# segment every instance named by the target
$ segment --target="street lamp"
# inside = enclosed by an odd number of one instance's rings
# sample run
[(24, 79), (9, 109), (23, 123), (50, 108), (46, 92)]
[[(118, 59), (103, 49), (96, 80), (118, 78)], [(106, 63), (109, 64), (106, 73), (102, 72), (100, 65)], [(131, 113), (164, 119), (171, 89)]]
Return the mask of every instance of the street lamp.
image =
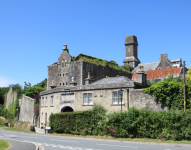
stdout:
[(122, 97), (123, 91), (121, 87), (120, 90), (118, 92), (118, 97), (120, 94), (120, 97), (119, 97), (121, 100), (121, 113), (122, 111)]

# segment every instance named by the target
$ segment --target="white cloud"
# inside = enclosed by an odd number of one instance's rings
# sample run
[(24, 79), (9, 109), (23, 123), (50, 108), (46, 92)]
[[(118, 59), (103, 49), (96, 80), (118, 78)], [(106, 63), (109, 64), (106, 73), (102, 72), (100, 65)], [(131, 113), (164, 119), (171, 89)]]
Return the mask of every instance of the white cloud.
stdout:
[(10, 78), (0, 76), (0, 87), (7, 87), (11, 84), (15, 84), (16, 82), (11, 79), (8, 79)]

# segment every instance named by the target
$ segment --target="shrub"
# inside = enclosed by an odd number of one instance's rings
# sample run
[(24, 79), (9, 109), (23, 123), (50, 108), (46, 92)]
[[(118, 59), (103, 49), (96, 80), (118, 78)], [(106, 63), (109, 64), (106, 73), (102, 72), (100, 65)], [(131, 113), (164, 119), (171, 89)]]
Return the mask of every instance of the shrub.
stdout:
[(191, 110), (187, 110), (184, 112), (181, 110), (173, 110), (156, 112), (146, 109), (141, 109), (139, 110), (135, 108), (131, 108), (127, 111), (123, 112), (114, 112), (107, 114), (105, 109), (102, 106), (94, 104), (96, 105), (92, 109), (87, 111), (74, 112), (51, 114), (50, 119), (49, 117), (51, 127), (54, 132), (63, 133), (75, 134), (88, 135), (110, 135), (115, 137), (126, 138), (157, 138), (165, 140), (191, 140)]
[(6, 120), (4, 117), (0, 116), (0, 125), (5, 125), (3, 124), (7, 121)]

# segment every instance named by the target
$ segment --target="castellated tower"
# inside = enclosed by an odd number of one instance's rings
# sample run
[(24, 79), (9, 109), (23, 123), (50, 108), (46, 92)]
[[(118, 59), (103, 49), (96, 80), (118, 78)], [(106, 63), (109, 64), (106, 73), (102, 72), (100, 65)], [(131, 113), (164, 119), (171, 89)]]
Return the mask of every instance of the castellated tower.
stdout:
[(131, 36), (126, 36), (125, 44), (126, 50), (126, 57), (123, 61), (123, 65), (126, 66), (130, 65), (131, 66), (134, 68), (139, 64), (140, 64), (140, 60), (138, 58), (138, 46), (137, 37), (133, 35), (129, 35)]

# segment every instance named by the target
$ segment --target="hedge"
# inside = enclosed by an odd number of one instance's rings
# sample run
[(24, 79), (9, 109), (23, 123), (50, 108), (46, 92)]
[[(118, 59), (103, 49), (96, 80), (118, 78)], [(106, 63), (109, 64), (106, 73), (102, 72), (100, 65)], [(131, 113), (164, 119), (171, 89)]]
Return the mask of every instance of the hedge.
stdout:
[(50, 119), (50, 125), (54, 132), (61, 133), (77, 134), (86, 135), (110, 135), (115, 137), (126, 138), (156, 138), (168, 140), (191, 140), (191, 110), (186, 110), (186, 112), (179, 110), (173, 110), (156, 112), (146, 109), (142, 109), (130, 108), (129, 111), (123, 112), (116, 112), (107, 114), (103, 107), (101, 108), (103, 109), (95, 111), (96, 107), (92, 110), (78, 112), (74, 112), (51, 114)]

